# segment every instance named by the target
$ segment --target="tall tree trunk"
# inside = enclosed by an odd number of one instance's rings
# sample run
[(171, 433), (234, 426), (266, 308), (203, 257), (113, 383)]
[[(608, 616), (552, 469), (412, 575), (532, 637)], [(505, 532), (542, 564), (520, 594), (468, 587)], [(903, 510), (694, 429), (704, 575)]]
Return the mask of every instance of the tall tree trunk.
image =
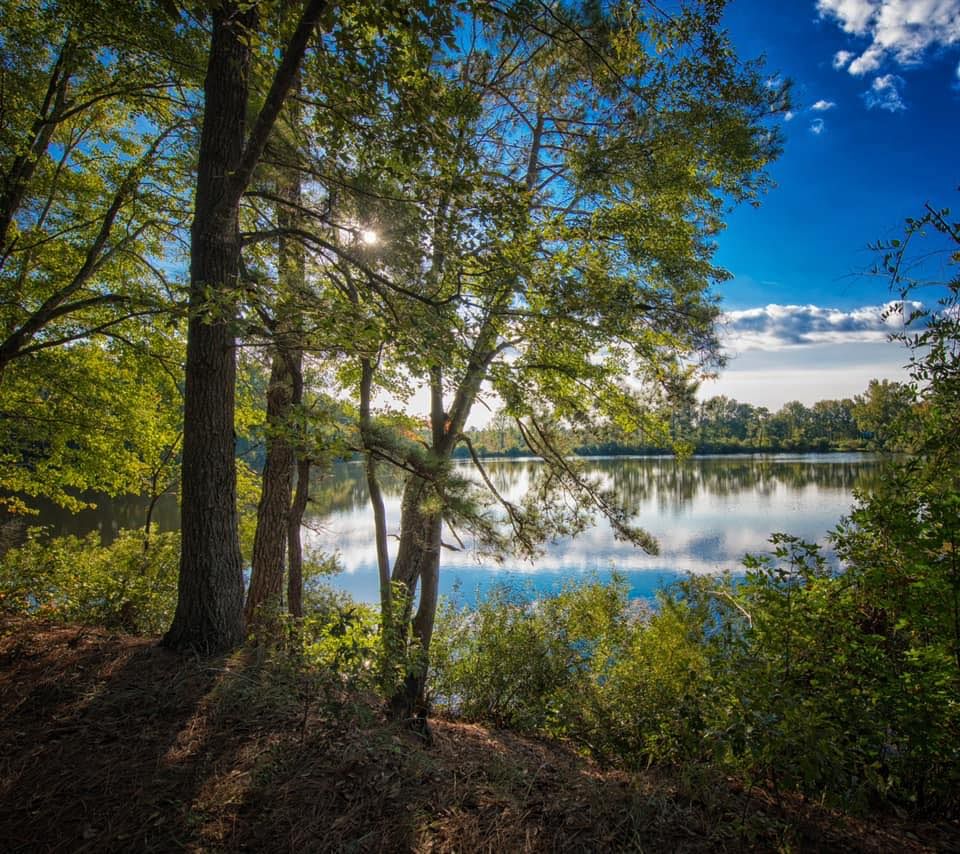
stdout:
[[(426, 699), (426, 679), (430, 641), (435, 613), (441, 541), (442, 513), (425, 511), (422, 506), (433, 486), (426, 480), (413, 476), (406, 484), (402, 501), (400, 526), (401, 535), (391, 580), (402, 593), (402, 600), (394, 603), (392, 623), (389, 627), (388, 651), (400, 656), (412, 642), (405, 679), (396, 687), (387, 709), (393, 719), (405, 721), (429, 737), (426, 721), (428, 710)], [(421, 600), (416, 619), (410, 622), (418, 586), (422, 581)]]
[(191, 249), (191, 282), (186, 371), (182, 475), (181, 554), (177, 607), (172, 626), (163, 639), (166, 646), (209, 653), (232, 649), (244, 640), (243, 585), (237, 525), (234, 414), (236, 371), (231, 303), (240, 267), (239, 202), (257, 166), (289, 90), (294, 83), (309, 40), (327, 6), (326, 0), (308, 0), (249, 136), (244, 146), (251, 52), (248, 43), (256, 22), (255, 5), (224, 0), (213, 10), (211, 47), (204, 87), (205, 105), (198, 164), (198, 175)]
[[(281, 235), (278, 246), (278, 276), (281, 296), (276, 311), (277, 319), (272, 350), (272, 366), (267, 398), (267, 452), (253, 550), (251, 582), (244, 614), (249, 626), (259, 621), (258, 613), (278, 612), (283, 580), (284, 554), (288, 533), (296, 456), (292, 436), (294, 407), (302, 396), (302, 345), (298, 312), (299, 298), (305, 287), (305, 252), (299, 240)], [(280, 167), (276, 194), (289, 205), (280, 204), (276, 215), (280, 230), (299, 228), (300, 220), (297, 210), (301, 200), (301, 172), (291, 167)], [(288, 122), (293, 126), (299, 119), (299, 111), (292, 102), (287, 109)], [(294, 159), (294, 151), (285, 155)]]
[(371, 411), (372, 383), (374, 370), (370, 357), (363, 357), (361, 361), (360, 406), (360, 430), (365, 453), (365, 469), (369, 495), (374, 518), (381, 610), (381, 620), (385, 638), (390, 634), (392, 623), (392, 596), (387, 535), (385, 504), (376, 469), (376, 461), (372, 448), (372, 422)]
[(288, 516), (290, 509), (295, 458), (294, 450), (288, 434), (292, 402), (292, 382), (291, 373), (284, 353), (274, 351), (267, 395), (267, 448), (253, 549), (251, 577), (244, 614), (249, 628), (259, 624), (271, 613), (278, 614), (282, 587)]
[[(234, 417), (236, 368), (230, 297), (238, 279), (241, 248), (238, 223), (239, 197), (232, 199), (228, 184), (243, 155), (250, 60), (246, 31), (253, 23), (253, 13), (240, 13), (231, 3), (214, 10), (212, 41), (204, 87), (205, 107), (200, 145), (194, 220), (192, 225), (190, 307), (186, 369), (182, 474), (181, 555), (177, 610), (163, 643), (171, 647), (209, 653), (232, 649), (244, 640), (242, 563), (237, 526)], [(206, 304), (214, 295), (225, 295), (224, 304), (210, 309)]]
[[(424, 510), (435, 487), (427, 478), (414, 476), (406, 483), (401, 506), (401, 537), (391, 579), (406, 591), (402, 610), (394, 609), (393, 641), (399, 650), (412, 639), (414, 647), (405, 680), (391, 698), (388, 709), (392, 717), (408, 721), (428, 739), (426, 681), (429, 664), (429, 650), (435, 621), (438, 591), (443, 511)], [(459, 437), (489, 366), (497, 351), (493, 344), (496, 335), (490, 314), (475, 344), (465, 373), (458, 386), (448, 415), (444, 407), (441, 369), (437, 366), (430, 370), (432, 451), (435, 472), (438, 478), (450, 462)], [(413, 602), (419, 583), (420, 599), (416, 615), (411, 619)]]

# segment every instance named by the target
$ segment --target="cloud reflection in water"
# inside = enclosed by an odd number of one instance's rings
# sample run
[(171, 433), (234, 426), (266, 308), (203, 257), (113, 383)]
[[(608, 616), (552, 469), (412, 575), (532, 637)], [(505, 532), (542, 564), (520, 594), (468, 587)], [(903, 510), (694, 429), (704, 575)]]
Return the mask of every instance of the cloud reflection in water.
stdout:
[[(441, 593), (448, 596), (455, 592), (461, 602), (473, 603), (477, 593), (498, 582), (523, 583), (538, 591), (556, 589), (567, 579), (586, 573), (608, 578), (613, 569), (626, 576), (633, 596), (651, 597), (657, 586), (690, 572), (738, 571), (744, 553), (764, 550), (770, 533), (781, 530), (824, 544), (827, 534), (850, 508), (853, 488), (865, 486), (877, 474), (881, 462), (865, 454), (801, 455), (699, 457), (680, 462), (672, 458), (598, 458), (590, 461), (590, 471), (612, 483), (638, 511), (637, 521), (659, 540), (661, 553), (653, 557), (626, 543), (617, 542), (605, 520), (576, 537), (547, 544), (543, 555), (533, 563), (507, 560), (501, 566), (475, 553), (466, 537), (467, 550), (442, 552)], [(345, 571), (332, 582), (363, 601), (377, 601), (376, 553), (367, 493), (360, 465), (340, 465), (318, 485), (318, 515), (305, 535), (308, 546), (338, 552)], [(491, 461), (488, 468), (499, 489), (512, 498), (521, 494), (539, 462), (528, 460)], [(385, 484), (388, 531), (397, 534), (400, 508), (399, 482)], [(391, 551), (396, 549), (396, 538), (391, 536)]]

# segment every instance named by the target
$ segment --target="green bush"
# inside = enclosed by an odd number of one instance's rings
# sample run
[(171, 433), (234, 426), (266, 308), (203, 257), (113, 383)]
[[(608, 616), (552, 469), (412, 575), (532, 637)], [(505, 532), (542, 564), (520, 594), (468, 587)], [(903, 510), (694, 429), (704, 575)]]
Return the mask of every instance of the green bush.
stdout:
[(629, 604), (625, 582), (616, 579), (610, 585), (594, 582), (569, 586), (557, 595), (531, 601), (520, 591), (497, 587), (473, 610), (442, 609), (432, 656), (435, 704), (447, 712), (500, 725), (567, 738), (589, 750), (598, 760), (635, 766), (703, 754), (702, 739), (711, 679), (700, 617), (687, 603), (664, 598), (659, 614), (639, 614)]
[(143, 531), (121, 531), (116, 541), (108, 546), (101, 546), (96, 532), (83, 537), (68, 536), (45, 540), (33, 533), (21, 547), (8, 550), (0, 559), (0, 609), (7, 612), (26, 613), (56, 620), (100, 625), (133, 633), (154, 634), (163, 631), (170, 624), (176, 604), (179, 537), (177, 533), (153, 534), (145, 550)]
[(368, 605), (355, 602), (347, 595), (322, 585), (313, 585), (307, 598), (304, 618), (300, 627), (305, 661), (312, 665), (332, 671), (356, 685), (374, 687), (379, 674), (382, 651), (378, 610)]
[[(572, 585), (557, 595), (530, 601), (523, 591), (497, 588), (472, 610), (442, 609), (432, 658), (435, 704), (446, 712), (507, 727), (570, 739), (604, 762), (634, 768), (653, 763), (710, 763), (756, 780), (856, 809), (888, 804), (923, 813), (956, 811), (960, 789), (960, 676), (956, 648), (956, 573), (948, 514), (906, 505), (910, 492), (903, 488), (884, 505), (907, 521), (895, 527), (868, 501), (835, 536), (846, 565), (838, 572), (827, 565), (818, 547), (785, 535), (774, 535), (772, 553), (746, 558), (746, 577), (693, 577), (661, 593), (657, 611), (640, 617), (631, 611), (623, 583)], [(927, 529), (937, 530), (924, 553), (917, 538)]]

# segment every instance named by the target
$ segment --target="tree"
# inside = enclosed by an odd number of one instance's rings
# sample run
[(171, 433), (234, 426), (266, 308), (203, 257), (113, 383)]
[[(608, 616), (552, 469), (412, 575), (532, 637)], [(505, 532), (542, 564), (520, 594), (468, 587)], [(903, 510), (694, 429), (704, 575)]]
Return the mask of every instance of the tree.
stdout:
[[(266, 454), (251, 565), (251, 578), (244, 611), (247, 625), (252, 626), (260, 617), (260, 613), (278, 608), (283, 584), (284, 560), (289, 540), (293, 558), (288, 595), (290, 611), (294, 616), (302, 617), (302, 578), (298, 533), (306, 503), (310, 468), (309, 458), (301, 454), (304, 463), (298, 467), (293, 415), (303, 398), (303, 338), (297, 314), (297, 295), (306, 292), (305, 249), (302, 242), (287, 233), (301, 229), (302, 175), (296, 165), (296, 150), (284, 142), (277, 126), (274, 136), (275, 157), (284, 158), (290, 165), (275, 168), (274, 190), (277, 207), (277, 272), (278, 296), (271, 321), (270, 373), (266, 409)], [(294, 96), (287, 105), (284, 120), (287, 141), (294, 138), (303, 116), (296, 99), (300, 92), (299, 73), (292, 88)], [(295, 508), (291, 506), (295, 473), (301, 498)]]
[(4, 413), (2, 489), (31, 496), (43, 495), (68, 506), (77, 504), (76, 493), (91, 489), (112, 493), (140, 490), (143, 465), (155, 469), (150, 440), (168, 441), (154, 430), (179, 430), (155, 406), (145, 406), (149, 388), (170, 403), (173, 379), (179, 371), (181, 332), (177, 317), (177, 292), (165, 270), (174, 265), (184, 181), (189, 103), (182, 95), (193, 47), (191, 35), (175, 38), (173, 21), (161, 13), (147, 32), (140, 26), (151, 4), (78, 3), (71, 0), (22, 0), (4, 5), (0, 127), (0, 407)]
[(182, 542), (177, 611), (163, 642), (170, 647), (211, 653), (234, 647), (243, 641), (243, 579), (237, 529), (234, 423), (235, 364), (233, 316), (240, 266), (239, 204), (261, 157), (310, 40), (327, 5), (323, 0), (307, 0), (248, 137), (246, 131), (252, 53), (251, 34), (257, 31), (257, 9), (227, 0), (216, 5), (212, 14), (212, 33), (204, 89), (204, 114), (200, 142), (193, 224), (191, 230), (190, 300), (185, 388), (181, 523)]
[[(631, 524), (631, 514), (603, 484), (588, 480), (569, 459), (558, 427), (614, 425), (664, 437), (663, 402), (686, 394), (690, 382), (717, 353), (712, 324), (717, 311), (708, 286), (725, 275), (711, 264), (712, 236), (721, 226), (722, 199), (753, 200), (764, 186), (763, 167), (777, 152), (777, 137), (762, 120), (786, 101), (783, 91), (765, 86), (758, 67), (740, 64), (717, 27), (722, 4), (687, 5), (674, 16), (622, 4), (576, 8), (543, 5), (472, 8), (458, 30), (461, 34), (435, 71), (456, 110), (433, 123), (448, 129), (401, 185), (418, 202), (425, 233), (421, 263), (408, 272), (409, 299), (390, 305), (394, 318), (381, 341), (381, 366), (398, 363), (426, 385), (431, 403), (423, 445), (380, 431), (371, 417), (361, 429), (367, 453), (400, 466), (409, 473), (402, 500), (400, 539), (392, 569), (381, 552), (382, 601), (401, 591), (389, 630), (399, 648), (410, 640), (417, 654), (391, 707), (400, 718), (424, 717), (426, 665), (435, 612), (443, 526), (469, 529), (483, 549), (531, 553), (546, 535), (581, 531), (594, 510), (607, 515), (618, 534), (652, 551), (655, 540)], [(503, 498), (472, 454), (486, 493), (449, 467), (454, 448), (470, 439), (464, 426), (486, 383), (496, 390), (529, 450), (547, 463), (521, 505)], [(361, 412), (367, 411), (372, 378), (362, 377)], [(377, 542), (387, 537), (377, 513)], [(413, 593), (419, 588), (419, 606), (412, 614)]]
[(859, 430), (869, 435), (872, 443), (881, 450), (890, 448), (896, 436), (902, 433), (900, 429), (910, 412), (913, 402), (913, 393), (908, 386), (894, 381), (884, 380), (871, 380), (865, 393), (854, 397), (853, 416)]
[[(421, 112), (432, 96), (422, 85), (420, 71), (453, 28), (448, 8), (417, 3), (359, 4), (337, 22), (336, 31), (324, 41), (324, 49), (304, 63), (298, 88), (269, 144), (255, 185), (247, 192), (247, 230), (242, 236), (256, 262), (247, 266), (253, 292), (247, 312), (261, 323), (250, 339), (263, 341), (271, 358), (271, 376), (267, 394), (266, 456), (250, 587), (245, 611), (249, 622), (270, 600), (279, 600), (283, 573), (283, 542), (287, 543), (290, 563), (288, 598), (291, 613), (299, 616), (301, 595), (299, 528), (305, 505), (311, 463), (329, 458), (331, 437), (315, 407), (330, 412), (319, 394), (309, 388), (304, 399), (304, 356), (367, 353), (359, 310), (360, 290), (368, 290), (376, 222), (365, 223), (365, 213), (382, 182), (382, 174), (423, 143), (413, 139), (404, 115), (415, 103)], [(349, 298), (348, 316), (338, 313), (327, 295), (336, 288)], [(294, 456), (297, 460), (297, 491), (290, 506)], [(393, 239), (393, 255), (402, 255), (401, 240)]]
[[(867, 428), (876, 431), (883, 446), (909, 448), (911, 455), (891, 460), (883, 479), (857, 501), (850, 518), (838, 529), (835, 546), (845, 565), (841, 580), (859, 635), (860, 657), (848, 653), (847, 666), (860, 686), (868, 686), (869, 719), (884, 722), (873, 734), (872, 752), (861, 751), (878, 765), (879, 785), (919, 811), (938, 811), (957, 802), (960, 714), (956, 701), (960, 687), (960, 439), (960, 279), (955, 272), (960, 256), (960, 223), (951, 220), (949, 210), (927, 206), (922, 216), (907, 221), (905, 238), (875, 247), (884, 254), (879, 269), (888, 275), (902, 305), (915, 307), (905, 318), (905, 331), (894, 336), (911, 348), (908, 384), (873, 383), (859, 406)], [(939, 294), (938, 302), (918, 309), (917, 296)], [(938, 278), (945, 268), (953, 275), (946, 283)], [(838, 621), (830, 619), (831, 634)]]

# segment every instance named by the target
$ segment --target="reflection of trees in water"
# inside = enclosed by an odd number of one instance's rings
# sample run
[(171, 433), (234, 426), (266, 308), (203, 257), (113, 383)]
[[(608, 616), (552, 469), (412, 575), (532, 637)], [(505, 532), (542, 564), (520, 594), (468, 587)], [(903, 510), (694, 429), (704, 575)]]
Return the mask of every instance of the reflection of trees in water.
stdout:
[(654, 499), (661, 510), (677, 510), (700, 496), (711, 498), (730, 498), (746, 493), (769, 496), (781, 488), (796, 492), (810, 486), (847, 493), (856, 488), (868, 488), (877, 477), (883, 463), (877, 460), (777, 460), (769, 458), (699, 458), (682, 461), (670, 459), (597, 460), (597, 469), (605, 473), (632, 507)]
[(311, 477), (310, 500), (306, 513), (307, 517), (352, 511), (366, 504), (369, 500), (362, 468), (357, 465), (336, 465), (332, 471), (316, 473)]
[[(700, 497), (723, 499), (749, 492), (768, 497), (780, 489), (795, 491), (811, 486), (850, 493), (855, 488), (868, 489), (879, 479), (884, 461), (870, 457), (858, 460), (832, 458), (781, 460), (766, 457), (705, 457), (679, 461), (672, 458), (630, 458), (583, 459), (587, 471), (604, 478), (635, 508), (654, 501), (660, 511), (676, 512)], [(103, 544), (112, 543), (118, 530), (143, 527), (148, 501), (144, 497), (124, 496), (112, 499), (94, 495), (97, 507), (73, 514), (47, 502), (38, 516), (25, 519), (27, 525), (45, 525), (53, 536), (82, 535), (98, 530)], [(366, 511), (370, 504), (362, 465), (340, 464), (313, 477), (308, 515), (315, 523), (332, 514)], [(531, 483), (542, 466), (537, 460), (486, 460), (485, 468), (501, 494), (517, 496), (526, 484)], [(179, 524), (179, 511), (175, 495), (162, 496), (152, 516), (162, 530), (176, 530)], [(381, 480), (386, 496), (398, 498), (403, 486), (403, 472), (385, 465), (381, 469)], [(23, 529), (19, 526), (9, 534), (13, 542), (22, 539)]]
[[(92, 508), (81, 510), (75, 513), (43, 500), (37, 500), (39, 514), (35, 517), (26, 517), (26, 526), (42, 526), (54, 537), (67, 535), (84, 536), (92, 531), (99, 531), (102, 545), (108, 545), (114, 541), (119, 530), (143, 528), (150, 499), (139, 496), (121, 496), (113, 498), (103, 495), (83, 496), (88, 501), (97, 504)], [(172, 494), (164, 494), (157, 502), (152, 518), (161, 531), (175, 531), (179, 526), (179, 511), (176, 496)]]
[[(829, 458), (782, 460), (766, 457), (701, 457), (681, 461), (673, 458), (633, 458), (583, 459), (589, 473), (602, 477), (633, 507), (655, 500), (660, 510), (677, 510), (702, 495), (708, 498), (731, 498), (748, 492), (768, 497), (780, 489), (798, 491), (810, 486), (849, 493), (855, 488), (868, 489), (878, 478), (885, 463), (875, 458), (833, 460)], [(314, 514), (356, 511), (368, 506), (368, 495), (362, 467), (354, 465), (339, 465), (313, 485)], [(534, 478), (542, 464), (535, 460), (492, 460), (484, 464), (500, 494), (513, 495)], [(399, 496), (403, 481), (402, 473), (383, 466), (383, 488), (388, 496)]]

